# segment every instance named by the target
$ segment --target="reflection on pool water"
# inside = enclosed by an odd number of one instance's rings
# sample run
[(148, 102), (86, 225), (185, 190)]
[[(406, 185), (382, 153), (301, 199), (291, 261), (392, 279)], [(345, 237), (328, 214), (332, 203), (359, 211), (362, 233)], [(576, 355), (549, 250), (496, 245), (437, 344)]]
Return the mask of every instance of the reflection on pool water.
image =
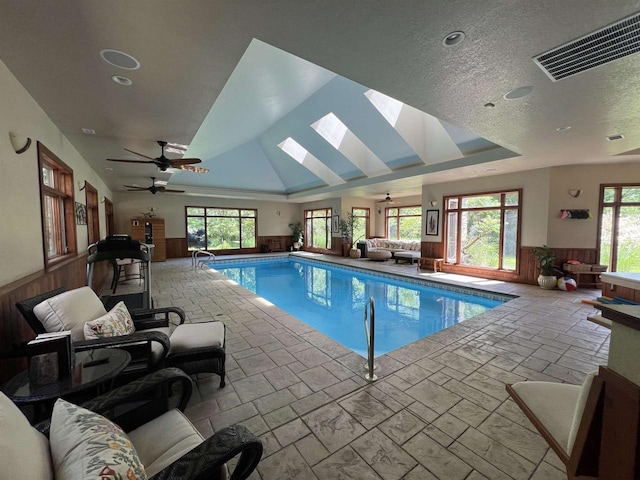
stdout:
[(486, 293), (486, 297), (464, 293), (458, 288), (454, 291), (402, 280), (389, 275), (378, 275), (355, 269), (338, 267), (330, 264), (289, 257), (285, 258), (211, 263), (209, 266), (362, 356), (366, 357), (367, 348), (363, 318), (365, 305), (372, 296), (375, 301), (375, 356), (377, 357), (482, 313), (506, 301), (509, 297)]

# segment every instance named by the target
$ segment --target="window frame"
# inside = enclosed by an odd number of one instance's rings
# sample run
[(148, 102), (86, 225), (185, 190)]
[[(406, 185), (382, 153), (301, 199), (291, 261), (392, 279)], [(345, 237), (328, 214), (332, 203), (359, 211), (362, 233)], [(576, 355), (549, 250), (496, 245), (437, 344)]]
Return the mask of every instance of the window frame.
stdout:
[[(258, 247), (258, 209), (254, 208), (234, 207), (206, 206), (198, 206), (190, 205), (185, 207), (185, 233), (187, 252), (191, 252), (200, 250), (216, 252), (229, 251), (235, 252), (242, 251), (256, 251)], [(237, 219), (238, 222), (239, 248), (209, 249), (208, 244), (208, 224), (207, 219), (216, 218)], [(204, 228), (205, 232), (204, 237), (204, 248), (190, 248), (189, 241), (188, 219), (191, 218), (204, 218)], [(255, 222), (254, 247), (244, 247), (242, 244), (242, 218), (253, 218)], [(207, 215), (208, 210), (232, 210), (237, 211), (238, 215), (234, 216)], [(189, 209), (204, 209), (204, 215), (189, 214)], [(250, 216), (242, 215), (242, 211), (250, 211), (254, 212), (254, 216)]]
[(98, 201), (98, 190), (86, 181), (84, 187), (85, 191), (85, 196), (87, 216), (88, 245), (98, 242), (100, 239), (99, 214)]
[[(523, 188), (515, 188), (493, 191), (448, 195), (443, 197), (443, 256), (446, 263), (457, 267), (519, 274), (520, 268), (520, 260), (523, 192)], [(485, 211), (488, 210), (500, 210), (500, 221), (498, 263), (498, 268), (477, 265), (460, 263), (461, 257), (461, 225), (463, 212), (478, 211)], [(517, 212), (517, 224), (515, 254), (515, 269), (503, 268), (505, 214), (506, 210)], [(474, 197), (489, 196), (491, 195), (500, 195), (500, 205), (493, 207), (462, 207), (463, 199)], [(455, 263), (447, 262), (450, 227), (448, 219), (451, 212), (457, 212), (456, 231)], [(518, 205), (506, 205), (505, 196), (513, 193), (518, 193)], [(449, 208), (449, 201), (453, 199), (458, 199), (458, 208)]]
[[(354, 245), (358, 240), (363, 240), (370, 237), (370, 208), (366, 207), (352, 207), (351, 212), (354, 220), (360, 219), (364, 219), (365, 225), (365, 231), (364, 238), (353, 238)], [(359, 210), (366, 211), (366, 215), (356, 215), (355, 212)]]
[[(420, 232), (422, 232), (422, 205), (404, 205), (402, 206), (389, 206), (385, 208), (385, 238), (392, 240), (404, 240), (400, 238), (400, 219), (412, 217), (419, 218), (420, 222)], [(389, 236), (389, 219), (392, 218), (397, 219), (398, 225), (395, 239)], [(405, 209), (406, 208), (414, 208), (418, 209), (419, 213), (415, 214), (407, 215), (401, 215), (400, 213), (401, 209)], [(388, 211), (398, 209), (398, 215), (390, 215)], [(412, 240), (421, 240), (421, 234), (420, 238)]]
[[(73, 170), (42, 144), (38, 141), (38, 172), (40, 196), (44, 268), (48, 270), (75, 257), (77, 252), (77, 237), (75, 215), (75, 204)], [(53, 200), (61, 208), (53, 215), (58, 226), (51, 236), (56, 244), (54, 249), (57, 253), (50, 255), (48, 216), (48, 198)], [(45, 184), (42, 171), (46, 168), (52, 172), (53, 186)]]
[[(305, 250), (327, 251), (331, 251), (332, 245), (332, 231), (333, 209), (328, 207), (304, 210), (303, 216), (304, 222), (303, 229), (304, 227), (304, 240)], [(309, 221), (321, 219), (325, 218), (326, 229), (325, 234), (326, 248), (313, 246), (313, 230), (310, 225)], [(314, 216), (313, 212), (324, 212), (324, 215), (320, 216)]]

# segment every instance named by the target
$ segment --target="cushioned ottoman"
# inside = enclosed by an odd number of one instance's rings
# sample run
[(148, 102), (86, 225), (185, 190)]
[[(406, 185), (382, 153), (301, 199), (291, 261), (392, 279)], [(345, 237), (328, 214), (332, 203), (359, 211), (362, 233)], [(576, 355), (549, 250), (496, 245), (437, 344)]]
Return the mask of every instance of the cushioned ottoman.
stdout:
[(368, 254), (368, 258), (373, 261), (386, 261), (386, 260), (391, 258), (392, 255), (390, 251), (384, 250), (375, 250), (373, 251), (369, 251)]
[(405, 260), (412, 264), (417, 261), (420, 257), (421, 253), (418, 251), (402, 251), (394, 253), (395, 262), (398, 263), (399, 260)]

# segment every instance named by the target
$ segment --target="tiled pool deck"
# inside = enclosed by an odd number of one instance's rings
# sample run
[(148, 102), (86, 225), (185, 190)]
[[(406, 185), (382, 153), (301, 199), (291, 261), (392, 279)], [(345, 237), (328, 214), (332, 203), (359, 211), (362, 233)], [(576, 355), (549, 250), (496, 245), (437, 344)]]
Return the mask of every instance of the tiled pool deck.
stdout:
[(243, 423), (262, 439), (266, 451), (252, 479), (410, 479), (414, 480), (565, 479), (564, 467), (506, 393), (504, 384), (528, 379), (580, 383), (586, 373), (607, 362), (610, 331), (585, 320), (594, 309), (580, 300), (599, 296), (600, 290), (548, 291), (536, 287), (416, 270), (415, 265), (310, 255), (317, 259), (510, 294), (519, 297), (490, 311), (376, 359), (379, 380), (369, 385), (363, 378), (364, 359), (276, 307), (210, 269), (193, 268), (188, 258), (153, 264), (153, 296), (157, 306), (175, 305), (184, 309), (190, 322), (221, 320), (227, 325), (227, 387), (218, 389), (218, 376), (201, 377), (186, 413), (205, 436), (233, 423)]

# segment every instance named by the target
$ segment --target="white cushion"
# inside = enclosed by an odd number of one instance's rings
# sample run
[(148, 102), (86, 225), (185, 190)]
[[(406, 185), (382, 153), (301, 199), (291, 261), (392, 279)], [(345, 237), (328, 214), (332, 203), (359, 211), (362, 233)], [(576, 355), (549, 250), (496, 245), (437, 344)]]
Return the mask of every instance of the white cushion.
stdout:
[(101, 301), (92, 289), (86, 286), (63, 293), (43, 301), (34, 308), (34, 313), (38, 319), (43, 325), (47, 332), (56, 332), (66, 330), (71, 330), (73, 341), (80, 341), (84, 339), (84, 324), (89, 321), (93, 320), (106, 314), (107, 313)]
[(567, 452), (570, 453), (573, 448), (578, 430), (584, 411), (589, 392), (591, 388), (594, 378), (598, 371), (588, 374), (583, 383), (581, 389), (579, 396), (576, 402), (576, 406), (574, 414), (567, 444)]
[(173, 409), (132, 431), (128, 434), (131, 441), (134, 445), (140, 459), (145, 466), (145, 470), (148, 476), (153, 476), (203, 442), (204, 438), (185, 416), (178, 410)]
[(85, 323), (83, 330), (85, 339), (96, 339), (104, 337), (127, 335), (135, 332), (135, 326), (130, 314), (124, 302), (125, 301), (121, 301), (114, 306), (108, 313), (94, 320)]
[(184, 324), (177, 326), (170, 338), (171, 348), (169, 349), (173, 352), (195, 348), (212, 346), (221, 347), (224, 343), (225, 330), (223, 322), (203, 322), (205, 323)]
[(36, 480), (53, 480), (53, 472), (49, 448), (49, 444), (45, 436), (32, 427), (27, 419), (12, 401), (0, 392), (0, 478), (5, 479)]
[(562, 447), (567, 447), (577, 403), (582, 387), (578, 385), (571, 385), (551, 382), (535, 381), (527, 381), (513, 384), (512, 388), (525, 403), (537, 418)]
[(100, 478), (121, 478), (129, 480), (147, 480), (147, 475), (133, 445), (125, 433), (115, 424), (98, 414), (59, 399), (54, 405), (50, 431), (50, 445), (56, 480), (96, 480)]

